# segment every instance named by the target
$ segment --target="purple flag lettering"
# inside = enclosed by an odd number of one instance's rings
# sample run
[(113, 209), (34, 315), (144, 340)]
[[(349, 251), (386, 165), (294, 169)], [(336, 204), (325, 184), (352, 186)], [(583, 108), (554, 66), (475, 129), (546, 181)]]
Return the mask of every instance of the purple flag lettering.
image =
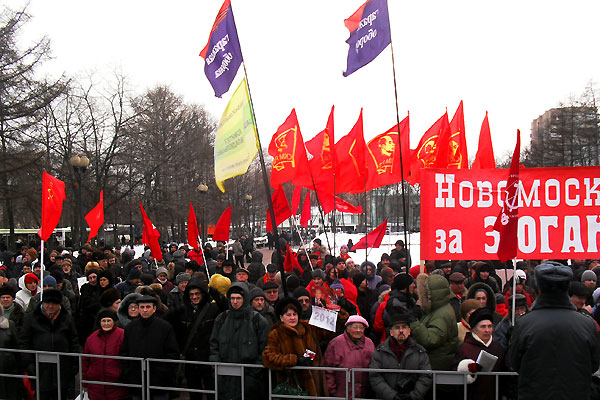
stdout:
[(343, 22), (350, 32), (350, 36), (346, 43), (350, 45), (347, 61), (347, 70), (342, 75), (348, 76), (373, 60), (391, 43), (391, 38), (388, 13), (387, 0), (368, 0), (350, 17)]
[(215, 92), (215, 96), (220, 97), (229, 90), (232, 83), (243, 60), (232, 10), (230, 0), (225, 0), (216, 18), (211, 31), (208, 42), (199, 55), (205, 59), (205, 66), (204, 71)]

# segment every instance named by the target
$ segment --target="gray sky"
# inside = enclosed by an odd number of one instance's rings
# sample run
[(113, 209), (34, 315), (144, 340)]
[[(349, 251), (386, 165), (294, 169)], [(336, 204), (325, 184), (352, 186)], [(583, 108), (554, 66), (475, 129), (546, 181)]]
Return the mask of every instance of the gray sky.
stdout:
[[(482, 119), (488, 109), (496, 157), (503, 155), (514, 147), (516, 129), (521, 128), (524, 144), (529, 143), (530, 125), (532, 120), (570, 95), (581, 93), (588, 82), (598, 80), (600, 55), (597, 49), (599, 2), (595, 1), (409, 1), (389, 0), (401, 120), (410, 109), (411, 123), (411, 147), (415, 147), (423, 133), (447, 109), (451, 118), (460, 100), (464, 100), (467, 141), (470, 159), (474, 157)], [(336, 104), (335, 135), (338, 140), (352, 128), (363, 106), (365, 136), (367, 140), (396, 124), (390, 47), (374, 61), (345, 79), (342, 75), (346, 62), (348, 32), (342, 22), (362, 4), (364, 0), (254, 0), (231, 0), (244, 56), (260, 134), (265, 149), (273, 133), (295, 106), (303, 135), (306, 141), (324, 128), (331, 105)], [(118, 0), (95, 2), (84, 0), (30, 0), (29, 11), (33, 18), (24, 31), (24, 40), (32, 40), (46, 34), (51, 40), (54, 59), (43, 67), (46, 72), (84, 76), (92, 72), (100, 76), (118, 68), (128, 77), (138, 93), (157, 84), (168, 84), (187, 101), (202, 104), (218, 119), (244, 72), (241, 68), (229, 92), (217, 100), (203, 71), (204, 61), (198, 54), (205, 44), (222, 0)], [(24, 4), (24, 0), (9, 0), (2, 3), (16, 9)]]

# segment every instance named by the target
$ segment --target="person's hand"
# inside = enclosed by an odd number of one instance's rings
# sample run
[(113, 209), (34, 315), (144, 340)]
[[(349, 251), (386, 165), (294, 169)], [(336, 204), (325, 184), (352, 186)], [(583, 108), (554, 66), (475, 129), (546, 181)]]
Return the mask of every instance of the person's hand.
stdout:
[(468, 364), (468, 368), (469, 372), (474, 373), (480, 372), (483, 369), (481, 365), (475, 362)]
[(593, 314), (593, 308), (589, 305), (587, 305), (582, 308), (586, 310), (591, 314)]
[(297, 360), (296, 365), (299, 366), (304, 366), (302, 367), (310, 366), (312, 362), (312, 360), (310, 357), (306, 357), (302, 356), (304, 357), (297, 357)]

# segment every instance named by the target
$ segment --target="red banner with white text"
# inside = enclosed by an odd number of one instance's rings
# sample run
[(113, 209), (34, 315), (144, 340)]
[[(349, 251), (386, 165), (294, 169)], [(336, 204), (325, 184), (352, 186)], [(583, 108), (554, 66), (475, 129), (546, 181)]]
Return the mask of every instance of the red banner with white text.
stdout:
[[(571, 167), (567, 168), (522, 168), (516, 197), (508, 202), (518, 209), (518, 259), (582, 259), (598, 257), (598, 235), (600, 231), (600, 167)], [(421, 258), (425, 260), (496, 260), (499, 236), (493, 227), (505, 197), (507, 170), (463, 170), (425, 169), (421, 172)]]

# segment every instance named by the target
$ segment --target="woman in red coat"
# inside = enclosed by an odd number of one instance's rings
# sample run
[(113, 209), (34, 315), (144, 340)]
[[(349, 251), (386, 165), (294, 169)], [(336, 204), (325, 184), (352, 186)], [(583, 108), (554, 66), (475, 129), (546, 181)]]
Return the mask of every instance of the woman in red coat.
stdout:
[[(97, 319), (101, 328), (93, 332), (86, 341), (83, 353), (88, 354), (111, 356), (119, 356), (124, 335), (123, 329), (117, 327), (118, 317), (112, 310), (104, 309), (98, 312)], [(120, 360), (107, 358), (82, 357), (82, 374), (84, 380), (89, 380), (107, 382), (118, 382), (121, 374), (121, 369)], [(96, 400), (111, 399), (116, 400), (127, 399), (130, 397), (128, 392), (125, 388), (121, 388), (117, 386), (96, 384), (84, 384), (87, 388), (90, 400)]]

